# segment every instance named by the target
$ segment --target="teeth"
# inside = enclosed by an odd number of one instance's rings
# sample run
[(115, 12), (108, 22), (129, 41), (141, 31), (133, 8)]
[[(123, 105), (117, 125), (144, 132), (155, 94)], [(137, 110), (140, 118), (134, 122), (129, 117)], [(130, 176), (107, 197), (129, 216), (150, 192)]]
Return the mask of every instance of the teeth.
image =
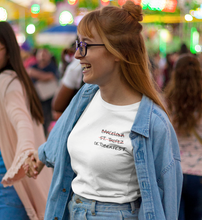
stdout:
[(91, 65), (89, 64), (81, 64), (82, 70), (86, 70), (91, 68)]

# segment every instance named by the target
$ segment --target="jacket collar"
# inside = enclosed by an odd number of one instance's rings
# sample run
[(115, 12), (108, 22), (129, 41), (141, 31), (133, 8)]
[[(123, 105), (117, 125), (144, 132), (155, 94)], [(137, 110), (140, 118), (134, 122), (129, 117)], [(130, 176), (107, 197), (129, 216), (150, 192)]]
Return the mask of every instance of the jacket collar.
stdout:
[[(135, 120), (131, 130), (136, 133), (137, 133), (146, 137), (149, 137), (149, 129), (151, 116), (153, 104), (153, 101), (147, 97), (148, 96), (143, 95), (140, 104)], [(92, 98), (99, 88), (97, 85), (88, 84), (88, 88), (84, 91), (83, 96), (85, 96), (92, 95), (91, 99)]]
[(151, 117), (152, 109), (153, 105), (153, 101), (147, 97), (148, 96), (143, 95), (136, 117), (134, 123), (132, 127), (132, 131), (142, 135), (146, 137), (149, 137), (149, 129)]

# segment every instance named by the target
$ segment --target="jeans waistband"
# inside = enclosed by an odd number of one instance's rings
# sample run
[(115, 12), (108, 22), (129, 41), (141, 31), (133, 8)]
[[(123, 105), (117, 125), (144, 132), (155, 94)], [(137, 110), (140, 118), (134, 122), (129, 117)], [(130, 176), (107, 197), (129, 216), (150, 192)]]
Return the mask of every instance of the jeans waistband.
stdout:
[(131, 210), (131, 211), (133, 214), (136, 208), (137, 210), (140, 206), (141, 201), (141, 197), (134, 201), (133, 202), (121, 204), (108, 202), (101, 202), (93, 200), (87, 199), (76, 194), (73, 194), (72, 200), (77, 204), (82, 204), (82, 206), (86, 206), (86, 208), (91, 210), (92, 215), (95, 215), (95, 211), (102, 211), (103, 209), (112, 211), (125, 210)]

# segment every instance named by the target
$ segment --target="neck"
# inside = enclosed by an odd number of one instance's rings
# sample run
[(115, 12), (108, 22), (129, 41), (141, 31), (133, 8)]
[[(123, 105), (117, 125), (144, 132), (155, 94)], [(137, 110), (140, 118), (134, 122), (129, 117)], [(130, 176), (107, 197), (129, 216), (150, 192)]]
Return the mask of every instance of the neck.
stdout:
[(126, 83), (121, 82), (116, 84), (103, 86), (99, 86), (102, 99), (107, 102), (114, 105), (128, 105), (133, 104), (137, 102), (141, 101), (142, 95), (138, 92), (134, 90), (131, 86)]

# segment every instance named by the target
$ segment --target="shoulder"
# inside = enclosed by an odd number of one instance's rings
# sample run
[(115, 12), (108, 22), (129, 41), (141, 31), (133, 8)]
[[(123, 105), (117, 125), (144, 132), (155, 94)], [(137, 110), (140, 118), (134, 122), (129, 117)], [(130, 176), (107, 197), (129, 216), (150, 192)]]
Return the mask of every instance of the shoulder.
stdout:
[(16, 72), (15, 72), (11, 70), (6, 70), (0, 74), (0, 88), (2, 92), (2, 94), (8, 93), (14, 91), (18, 91), (22, 92), (22, 86), (17, 76)]
[(152, 122), (158, 125), (160, 122), (160, 125), (156, 127), (164, 126), (167, 127), (165, 126), (171, 125), (171, 124), (170, 120), (168, 116), (165, 112), (161, 107), (154, 103), (152, 109), (151, 122)]
[(98, 85), (91, 84), (85, 83), (81, 88), (79, 91), (81, 94), (82, 95), (88, 95), (86, 96), (90, 95), (94, 95), (97, 91), (99, 89)]
[(5, 70), (0, 74), (0, 78), (3, 79), (11, 79), (15, 77), (16, 76), (17, 76), (16, 72), (12, 70)]
[(82, 73), (81, 64), (80, 66), (80, 61), (76, 59), (74, 59), (67, 67), (65, 71), (65, 75), (71, 74), (74, 75), (76, 73), (81, 74)]
[[(151, 136), (154, 138), (152, 138), (156, 145), (161, 146), (161, 150), (163, 151), (163, 146), (166, 147), (167, 150), (170, 149), (174, 158), (180, 160), (179, 147), (177, 138), (176, 133), (168, 116), (167, 115), (158, 105), (154, 104), (153, 106), (151, 120)], [(167, 156), (169, 155), (167, 151)]]
[(165, 138), (165, 137), (169, 137), (172, 130), (173, 132), (174, 130), (172, 124), (168, 116), (165, 112), (165, 111), (161, 109), (161, 107), (154, 103), (153, 102), (152, 113), (151, 112), (150, 126), (151, 132), (156, 135), (157, 135), (159, 139), (160, 137), (161, 136)]
[(74, 59), (69, 65), (68, 67), (71, 68), (77, 68), (78, 67), (79, 68), (80, 67), (81, 69), (80, 60), (76, 59)]

